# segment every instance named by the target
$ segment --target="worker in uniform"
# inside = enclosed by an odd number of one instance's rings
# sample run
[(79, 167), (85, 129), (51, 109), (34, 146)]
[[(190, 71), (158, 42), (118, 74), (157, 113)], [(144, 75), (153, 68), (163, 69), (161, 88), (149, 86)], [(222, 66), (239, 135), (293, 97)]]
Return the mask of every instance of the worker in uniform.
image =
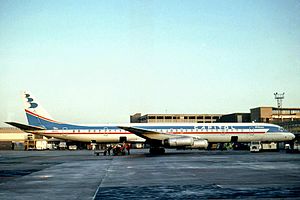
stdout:
[(128, 153), (129, 156), (130, 154), (131, 143), (130, 145), (128, 142), (128, 145), (127, 143), (125, 147)]
[(112, 150), (112, 145), (109, 145), (107, 149), (108, 155), (110, 155), (110, 151)]

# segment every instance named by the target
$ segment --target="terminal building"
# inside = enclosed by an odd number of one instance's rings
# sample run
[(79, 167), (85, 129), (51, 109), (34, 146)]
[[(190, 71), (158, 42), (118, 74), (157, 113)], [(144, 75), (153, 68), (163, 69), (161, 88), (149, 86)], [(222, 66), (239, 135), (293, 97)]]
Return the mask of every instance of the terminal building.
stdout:
[(300, 108), (284, 108), (266, 107), (256, 107), (258, 108), (254, 108), (250, 109), (251, 117), (251, 121), (257, 122), (276, 123), (292, 121), (300, 121)]
[(58, 139), (56, 138), (48, 138), (40, 135), (28, 133), (22, 131), (16, 128), (10, 127), (3, 127), (1, 128), (0, 129), (0, 150), (43, 150), (47, 149), (51, 150), (56, 149), (67, 149), (74, 150), (74, 147), (82, 149), (91, 149), (91, 145), (89, 144), (78, 142)]
[(218, 121), (216, 122), (236, 122), (238, 123), (251, 122), (251, 114), (249, 113), (234, 113), (230, 114), (226, 114), (222, 115)]
[(0, 149), (3, 150), (20, 150), (39, 149), (46, 145), (47, 143), (46, 138), (43, 138), (45, 137), (39, 135), (26, 133), (16, 128), (8, 127), (2, 127), (4, 128), (0, 128)]
[(227, 122), (236, 122), (240, 123), (245, 122), (257, 122), (274, 123), (294, 121), (300, 121), (300, 108), (280, 108), (280, 109), (273, 107), (259, 107), (255, 108), (251, 108), (249, 113), (242, 113), (220, 114), (146, 114), (142, 115), (140, 112), (130, 116), (130, 122), (133, 123), (206, 123)]
[(221, 114), (149, 114), (141, 115), (141, 113), (137, 113), (135, 114), (130, 116), (130, 122), (133, 123), (206, 123), (227, 122), (251, 122), (251, 117), (250, 113), (243, 113)]
[(220, 114), (149, 114), (141, 115), (141, 113), (137, 113), (135, 114), (130, 116), (130, 123), (213, 123), (218, 121), (222, 115)]

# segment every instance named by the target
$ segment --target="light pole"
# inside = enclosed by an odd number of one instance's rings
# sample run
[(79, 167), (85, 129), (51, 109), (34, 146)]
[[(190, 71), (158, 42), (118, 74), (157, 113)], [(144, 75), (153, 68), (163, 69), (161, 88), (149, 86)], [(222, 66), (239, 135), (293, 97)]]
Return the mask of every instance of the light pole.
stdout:
[(275, 94), (274, 92), (275, 99), (277, 100), (278, 114), (278, 120), (279, 122), (279, 118), (281, 114), (282, 102), (284, 98), (284, 94), (286, 93), (280, 93), (276, 92)]

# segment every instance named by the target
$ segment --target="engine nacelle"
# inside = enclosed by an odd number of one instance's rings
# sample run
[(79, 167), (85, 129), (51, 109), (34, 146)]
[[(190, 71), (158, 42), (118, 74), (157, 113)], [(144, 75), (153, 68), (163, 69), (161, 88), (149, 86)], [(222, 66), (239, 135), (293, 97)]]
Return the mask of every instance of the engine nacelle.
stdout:
[(194, 140), (194, 144), (190, 147), (193, 148), (202, 149), (206, 149), (208, 146), (208, 141), (206, 140)]
[(196, 148), (198, 149), (203, 148), (207, 148), (208, 146), (208, 141), (206, 140), (194, 140), (193, 138), (189, 137), (182, 137), (178, 138), (171, 138), (164, 140), (164, 146), (166, 147), (173, 148), (171, 147), (178, 148)]
[(164, 140), (164, 145), (167, 147), (180, 147), (189, 146), (193, 145), (194, 141), (193, 138), (189, 137), (182, 137), (180, 138), (171, 138)]

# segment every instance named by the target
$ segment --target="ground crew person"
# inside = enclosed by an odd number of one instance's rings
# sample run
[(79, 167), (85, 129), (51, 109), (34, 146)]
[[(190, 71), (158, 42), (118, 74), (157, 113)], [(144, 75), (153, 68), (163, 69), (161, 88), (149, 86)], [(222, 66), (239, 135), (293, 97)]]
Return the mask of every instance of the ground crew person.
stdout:
[(108, 155), (110, 155), (110, 152), (112, 148), (112, 145), (109, 145), (107, 149)]
[(131, 144), (126, 144), (126, 146), (125, 147), (128, 153), (129, 156), (130, 154), (130, 152)]

